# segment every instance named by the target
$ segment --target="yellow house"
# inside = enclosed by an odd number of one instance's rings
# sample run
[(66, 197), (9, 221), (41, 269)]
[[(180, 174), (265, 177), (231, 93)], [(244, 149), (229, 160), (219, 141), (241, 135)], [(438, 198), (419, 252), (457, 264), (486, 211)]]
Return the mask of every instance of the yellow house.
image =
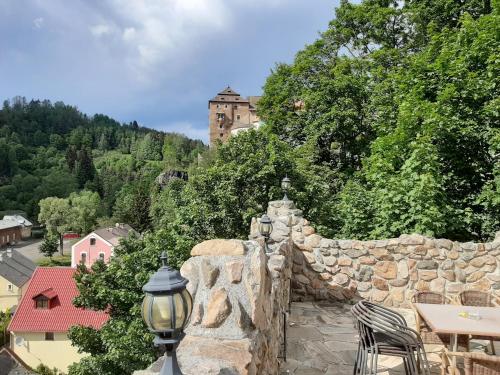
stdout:
[(108, 315), (103, 312), (82, 309), (73, 306), (72, 301), (79, 294), (73, 276), (77, 269), (67, 267), (37, 267), (8, 328), (11, 333), (10, 349), (25, 363), (33, 369), (42, 364), (66, 373), (71, 364), (80, 360), (85, 354), (78, 353), (77, 348), (73, 346), (67, 335), (69, 330), (72, 326), (79, 325), (91, 327), (98, 329), (108, 320)]
[(19, 302), (36, 267), (36, 266), (33, 262), (16, 251), (8, 248), (6, 251), (0, 251), (0, 311), (4, 312), (8, 309), (12, 310)]

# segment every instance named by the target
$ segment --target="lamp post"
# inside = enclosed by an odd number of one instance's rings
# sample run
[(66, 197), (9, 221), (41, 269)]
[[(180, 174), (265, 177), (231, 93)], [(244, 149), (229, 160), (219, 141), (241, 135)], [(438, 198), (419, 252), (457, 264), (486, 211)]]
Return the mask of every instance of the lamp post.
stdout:
[(188, 280), (182, 277), (178, 271), (168, 266), (166, 253), (164, 251), (160, 258), (162, 262), (162, 266), (150, 279), (146, 285), (142, 288), (145, 294), (142, 306), (142, 316), (150, 331), (156, 335), (154, 342), (155, 346), (159, 346), (164, 345), (166, 353), (165, 361), (161, 370), (160, 375), (183, 375), (177, 362), (176, 351), (177, 346), (185, 335), (184, 330), (190, 318), (192, 310), (192, 298), (186, 287)]
[(268, 241), (272, 232), (273, 228), (272, 222), (268, 215), (266, 214), (265, 214), (261, 217), (259, 225), (259, 230), (260, 234), (264, 237), (265, 249), (266, 253), (269, 252), (268, 245)]
[(287, 196), (287, 192), (288, 192), (291, 186), (291, 180), (290, 180), (287, 175), (282, 181), (281, 183), (281, 187), (284, 192), (283, 202), (284, 201), (288, 201), (289, 199)]

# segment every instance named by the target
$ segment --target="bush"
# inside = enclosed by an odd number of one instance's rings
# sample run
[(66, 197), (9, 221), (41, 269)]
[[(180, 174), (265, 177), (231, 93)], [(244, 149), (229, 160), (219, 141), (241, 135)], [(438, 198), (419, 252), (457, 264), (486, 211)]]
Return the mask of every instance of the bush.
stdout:
[(71, 256), (67, 255), (63, 256), (57, 256), (50, 258), (45, 257), (38, 260), (37, 264), (42, 267), (46, 267), (67, 266), (71, 266)]

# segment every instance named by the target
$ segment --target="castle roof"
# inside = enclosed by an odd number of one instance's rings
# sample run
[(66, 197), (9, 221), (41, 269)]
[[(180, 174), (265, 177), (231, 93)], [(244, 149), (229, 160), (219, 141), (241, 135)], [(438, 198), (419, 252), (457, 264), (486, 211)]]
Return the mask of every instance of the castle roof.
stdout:
[(218, 93), (218, 95), (233, 95), (240, 96), (240, 94), (236, 92), (229, 86), (227, 86), (224, 90)]
[(249, 103), (249, 100), (243, 97), (238, 93), (228, 86), (222, 91), (218, 93), (215, 97), (208, 101), (210, 102), (241, 103)]

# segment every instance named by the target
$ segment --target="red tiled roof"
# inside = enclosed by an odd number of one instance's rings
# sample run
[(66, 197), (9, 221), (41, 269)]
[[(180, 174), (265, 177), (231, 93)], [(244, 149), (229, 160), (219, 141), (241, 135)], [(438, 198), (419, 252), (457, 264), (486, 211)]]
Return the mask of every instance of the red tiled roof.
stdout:
[[(78, 290), (73, 276), (76, 271), (76, 268), (64, 267), (39, 267), (35, 270), (26, 292), (23, 297), (7, 330), (14, 332), (67, 332), (71, 326), (78, 325), (88, 326), (98, 329), (108, 320), (109, 316), (103, 312), (84, 309), (73, 306), (72, 301), (78, 294)], [(50, 309), (36, 309), (33, 298), (47, 291), (48, 289), (52, 289), (57, 296), (56, 302), (52, 304)]]
[(45, 290), (34, 296), (33, 299), (34, 299), (40, 296), (43, 296), (49, 299), (49, 300), (55, 298), (57, 295), (53, 288), (49, 288)]

